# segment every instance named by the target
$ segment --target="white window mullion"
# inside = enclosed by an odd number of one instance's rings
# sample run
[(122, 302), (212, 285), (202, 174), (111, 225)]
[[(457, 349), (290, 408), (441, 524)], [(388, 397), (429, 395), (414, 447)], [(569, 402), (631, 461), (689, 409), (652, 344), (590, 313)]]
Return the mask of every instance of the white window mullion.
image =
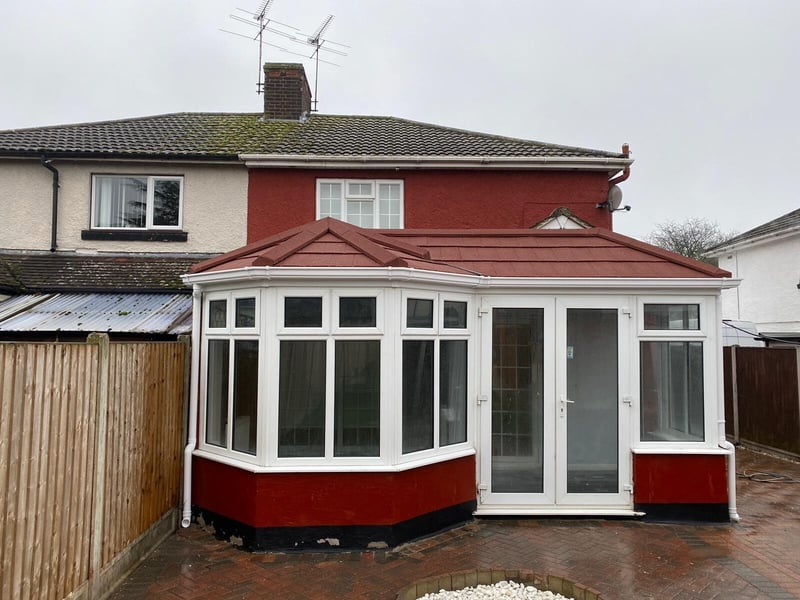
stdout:
[(440, 439), (440, 349), (441, 341), (438, 336), (434, 341), (433, 379), (433, 444), (432, 448), (435, 450), (439, 449)]
[(335, 344), (334, 337), (328, 336), (326, 340), (326, 392), (325, 415), (325, 461), (332, 461), (334, 454), (335, 416)]
[(154, 177), (147, 177), (146, 208), (146, 228), (150, 230), (153, 226), (154, 200)]

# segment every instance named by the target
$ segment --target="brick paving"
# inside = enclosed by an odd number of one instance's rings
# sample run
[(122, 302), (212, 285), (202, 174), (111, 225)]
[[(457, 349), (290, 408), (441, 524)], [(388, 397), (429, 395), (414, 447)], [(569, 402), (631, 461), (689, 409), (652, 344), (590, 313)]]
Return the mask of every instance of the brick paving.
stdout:
[[(524, 570), (564, 577), (576, 583), (598, 590), (606, 600), (755, 600), (800, 598), (800, 483), (766, 483), (740, 477), (738, 484), (739, 524), (660, 524), (629, 520), (573, 519), (483, 519), (391, 550), (370, 552), (249, 554), (235, 548), (194, 525), (170, 537), (137, 568), (112, 595), (110, 600), (133, 600), (146, 598), (220, 600), (247, 599), (338, 599), (393, 600), (402, 589), (417, 581), (453, 572), (480, 569)], [(737, 471), (781, 473), (800, 481), (800, 464), (739, 448), (737, 452)]]

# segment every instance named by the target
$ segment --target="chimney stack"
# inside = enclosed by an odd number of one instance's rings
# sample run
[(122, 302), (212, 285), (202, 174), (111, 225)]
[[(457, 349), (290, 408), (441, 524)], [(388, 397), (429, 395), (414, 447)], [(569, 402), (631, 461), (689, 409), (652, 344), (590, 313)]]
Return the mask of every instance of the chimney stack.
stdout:
[(298, 63), (264, 63), (264, 118), (270, 119), (299, 120), (311, 112), (311, 94), (310, 87), (307, 81), (303, 65)]

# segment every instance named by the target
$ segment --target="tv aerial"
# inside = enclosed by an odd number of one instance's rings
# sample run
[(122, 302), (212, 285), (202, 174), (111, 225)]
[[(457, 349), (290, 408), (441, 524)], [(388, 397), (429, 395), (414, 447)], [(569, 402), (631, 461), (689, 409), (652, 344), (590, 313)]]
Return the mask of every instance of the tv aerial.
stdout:
[[(321, 52), (344, 56), (348, 55), (341, 48), (349, 48), (349, 46), (322, 38), (334, 18), (333, 14), (326, 17), (314, 33), (310, 35), (302, 34), (298, 28), (271, 18), (267, 16), (275, 0), (262, 0), (257, 10), (253, 12), (239, 8), (235, 9), (251, 17), (246, 18), (237, 14), (230, 15), (230, 19), (257, 29), (253, 36), (220, 28), (220, 31), (259, 42), (259, 56), (257, 93), (261, 95), (264, 91), (263, 70), (263, 50), (266, 45), (283, 52), (315, 61), (315, 69), (313, 103), (313, 111), (317, 111), (317, 103), (318, 75), (320, 62), (334, 66), (340, 65), (320, 57)], [(314, 50), (310, 55), (294, 51), (286, 47), (265, 40), (265, 34), (273, 34), (293, 43), (313, 46)], [(330, 46), (339, 46), (335, 48)]]
[[(324, 49), (329, 52), (342, 56), (346, 56), (346, 53), (338, 49), (327, 47), (323, 48), (323, 44), (327, 43), (347, 48), (348, 46), (327, 40), (322, 37), (334, 19), (334, 15), (328, 15), (312, 35), (308, 36), (306, 40), (308, 44), (313, 46), (314, 49), (310, 57), (315, 60), (315, 70), (314, 85), (313, 104), (312, 111), (316, 112), (318, 100), (317, 97), (318, 77), (320, 57), (320, 51)], [(335, 63), (327, 63), (336, 66)], [(328, 62), (323, 60), (322, 62)]]

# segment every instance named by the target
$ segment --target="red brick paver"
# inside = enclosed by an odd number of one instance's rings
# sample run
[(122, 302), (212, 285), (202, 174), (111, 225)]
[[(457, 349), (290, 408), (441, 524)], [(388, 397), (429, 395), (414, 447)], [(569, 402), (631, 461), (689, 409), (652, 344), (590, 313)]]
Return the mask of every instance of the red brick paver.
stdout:
[[(283, 553), (249, 554), (217, 540), (196, 525), (169, 538), (111, 595), (112, 600), (130, 600), (146, 598), (227, 600), (257, 598), (280, 599), (339, 599), (391, 600), (403, 588), (416, 581), (443, 574), (473, 569), (518, 569), (562, 576), (597, 590), (608, 600), (712, 600), (777, 599), (800, 598), (800, 483), (762, 483), (740, 477), (738, 487), (740, 523), (731, 525), (657, 524), (631, 520), (549, 519), (478, 520), (453, 530), (388, 551), (341, 553)], [(800, 464), (739, 449), (737, 471), (781, 473), (800, 481)]]

